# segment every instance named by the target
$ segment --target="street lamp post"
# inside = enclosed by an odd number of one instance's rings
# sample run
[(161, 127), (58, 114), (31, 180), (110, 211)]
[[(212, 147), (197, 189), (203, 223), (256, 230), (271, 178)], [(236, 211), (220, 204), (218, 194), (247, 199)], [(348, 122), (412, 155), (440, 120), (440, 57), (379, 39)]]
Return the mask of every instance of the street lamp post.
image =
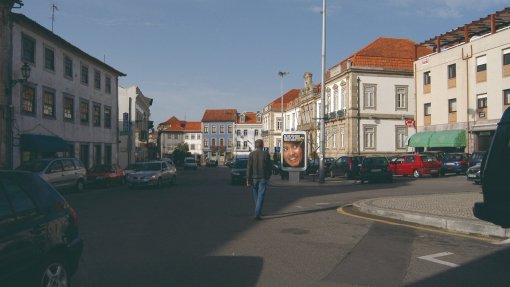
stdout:
[[(281, 114), (282, 120), (281, 133), (285, 132), (284, 131), (284, 110), (284, 102), (283, 85), (283, 78), (284, 76), (289, 74), (289, 72), (285, 72), (279, 71), (278, 74), (281, 78), (281, 86), (280, 84), (281, 92)], [(283, 141), (283, 137), (281, 140)]]
[(323, 0), (322, 16), (322, 67), (321, 94), (320, 117), (320, 145), (319, 178), (319, 182), (324, 183), (325, 172), (324, 169), (325, 142), (325, 69), (326, 47), (326, 0)]

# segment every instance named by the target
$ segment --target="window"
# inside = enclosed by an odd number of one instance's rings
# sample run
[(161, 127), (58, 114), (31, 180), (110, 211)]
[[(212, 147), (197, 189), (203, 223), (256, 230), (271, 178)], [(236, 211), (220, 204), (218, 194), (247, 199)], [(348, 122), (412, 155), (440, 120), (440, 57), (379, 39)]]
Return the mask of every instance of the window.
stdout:
[(398, 86), (396, 88), (396, 109), (406, 109), (407, 107), (407, 101), (408, 87)]
[(81, 67), (81, 76), (80, 74), (81, 83), (85, 85), (88, 85), (89, 81), (89, 71), (88, 66), (86, 66), (82, 64)]
[(241, 148), (241, 141), (237, 141), (236, 146), (237, 148)]
[(241, 130), (237, 129), (239, 130), (236, 130), (236, 135), (239, 136), (241, 135)]
[(254, 130), (254, 135), (257, 136), (259, 135), (259, 130), (257, 129)]
[(246, 121), (246, 115), (245, 114), (241, 114), (240, 117), (240, 122), (243, 123)]
[(452, 79), (456, 78), (456, 64), (450, 64), (452, 65), (448, 65), (447, 69), (448, 75), (448, 79)]
[(510, 89), (505, 89), (507, 90), (503, 90), (503, 101), (504, 105), (510, 105)]
[(243, 135), (246, 136), (248, 135), (248, 130), (244, 129), (246, 130), (243, 130)]
[(476, 71), (479, 72), (486, 71), (487, 69), (487, 63), (486, 56), (476, 57), (476, 66), (477, 64)]
[(94, 70), (94, 88), (99, 90), (100, 88), (101, 90), (101, 74), (98, 70)]
[(209, 143), (208, 139), (204, 139), (203, 142), (203, 146), (207, 148), (208, 146), (209, 148)]
[(448, 102), (448, 109), (449, 113), (455, 113), (457, 112), (456, 99), (449, 99)]
[(101, 116), (100, 118), (101, 112), (101, 105), (97, 103), (94, 103), (93, 106), (93, 126), (100, 126), (101, 120)]
[(196, 148), (195, 149), (195, 144), (191, 144), (190, 146), (190, 150), (195, 150)]
[(343, 128), (340, 128), (340, 148), (344, 149), (345, 147), (345, 128), (341, 127)]
[(430, 116), (431, 114), (431, 103), (427, 103), (425, 104), (424, 105), (424, 115), (426, 116)]
[(72, 80), (73, 78), (73, 62), (71, 58), (67, 56), (64, 56), (64, 77)]
[(211, 130), (211, 131), (214, 135), (216, 132), (216, 125), (212, 125)]
[(243, 147), (244, 149), (248, 148), (248, 142), (246, 141), (243, 142)]
[(233, 140), (232, 139), (228, 139), (228, 147), (233, 147)]
[(24, 34), (22, 34), (22, 61), (30, 63), (35, 64), (35, 49), (36, 43), (35, 39)]
[(211, 139), (211, 144), (213, 147), (216, 146), (216, 139), (214, 138)]
[(42, 105), (43, 111), (43, 116), (45, 117), (49, 117), (54, 118), (55, 116), (55, 93), (56, 92), (45, 89), (43, 91), (43, 107)]
[(35, 116), (36, 112), (35, 108), (36, 106), (35, 88), (31, 86), (25, 85), (24, 84), (22, 88), (21, 107), (21, 111), (23, 114)]
[(111, 78), (108, 76), (106, 76), (105, 79), (105, 91), (107, 94), (111, 94)]
[(222, 135), (225, 131), (225, 129), (224, 125), (220, 125), (220, 132)]
[(277, 130), (282, 130), (282, 118), (277, 118)]
[(82, 100), (81, 102), (80, 100), (80, 122), (86, 124), (88, 124), (89, 120), (89, 105), (88, 101), (86, 101)]
[(63, 110), (64, 120), (67, 121), (74, 121), (74, 98), (67, 96), (65, 96), (63, 102)]
[(233, 133), (233, 126), (232, 125), (228, 125), (228, 133), (231, 134)]
[(426, 71), (428, 72), (424, 72), (423, 77), (424, 86), (425, 85), (430, 85), (431, 83), (431, 78), (430, 71)]
[(376, 131), (375, 126), (365, 126), (364, 129), (364, 148), (367, 149), (375, 149)]
[(222, 138), (220, 138), (220, 146), (224, 146), (224, 139)]
[(44, 68), (50, 71), (55, 71), (55, 58), (54, 51), (52, 48), (46, 47), (44, 49)]
[(487, 108), (487, 95), (485, 94), (481, 95), (478, 95), (477, 98), (477, 109), (482, 109)]
[(405, 149), (406, 147), (406, 139), (407, 141), (406, 134), (406, 127), (402, 126), (396, 126), (396, 141), (395, 143), (396, 149)]
[(255, 120), (259, 123), (262, 122), (262, 114), (257, 114), (257, 119)]
[(375, 108), (376, 94), (376, 86), (374, 85), (364, 85), (364, 107), (367, 108)]
[(332, 133), (332, 147), (335, 148), (336, 148), (336, 132), (337, 132), (336, 128), (333, 128)]
[(204, 126), (203, 130), (205, 134), (207, 134), (209, 129), (209, 127), (208, 126)]
[(111, 107), (105, 106), (104, 109), (104, 127), (107, 128), (111, 128)]

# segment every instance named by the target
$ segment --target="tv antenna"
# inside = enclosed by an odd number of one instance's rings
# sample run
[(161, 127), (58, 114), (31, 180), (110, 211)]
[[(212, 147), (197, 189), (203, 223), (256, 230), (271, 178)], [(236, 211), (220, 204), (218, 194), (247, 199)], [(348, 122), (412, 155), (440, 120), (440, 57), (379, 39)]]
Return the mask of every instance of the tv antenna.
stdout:
[(55, 15), (55, 11), (59, 11), (59, 10), (54, 0), (51, 6), (52, 8), (52, 17), (51, 30), (53, 33), (54, 27)]

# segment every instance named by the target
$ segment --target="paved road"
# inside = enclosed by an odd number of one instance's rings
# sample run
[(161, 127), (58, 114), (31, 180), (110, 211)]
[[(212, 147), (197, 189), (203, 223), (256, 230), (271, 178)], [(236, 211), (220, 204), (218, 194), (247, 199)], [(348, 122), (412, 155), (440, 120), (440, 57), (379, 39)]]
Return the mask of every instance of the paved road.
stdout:
[[(509, 276), (506, 270), (510, 256), (508, 248), (476, 240), (381, 223), (342, 215), (336, 211), (337, 207), (363, 199), (385, 196), (438, 193), (443, 190), (463, 192), (475, 190), (479, 187), (466, 182), (464, 177), (426, 178), (415, 180), (399, 177), (394, 184), (360, 184), (339, 179), (334, 184), (291, 187), (285, 186), (273, 186), (269, 189), (262, 221), (253, 221), (251, 195), (244, 186), (230, 186), (227, 168), (202, 168), (197, 171), (181, 171), (177, 185), (155, 190), (130, 190), (123, 187), (91, 190), (83, 193), (66, 195), (78, 213), (82, 235), (86, 245), (78, 274), (73, 279), (73, 286), (508, 286)], [(438, 260), (458, 265), (453, 267)], [(448, 255), (436, 258), (433, 254)]]

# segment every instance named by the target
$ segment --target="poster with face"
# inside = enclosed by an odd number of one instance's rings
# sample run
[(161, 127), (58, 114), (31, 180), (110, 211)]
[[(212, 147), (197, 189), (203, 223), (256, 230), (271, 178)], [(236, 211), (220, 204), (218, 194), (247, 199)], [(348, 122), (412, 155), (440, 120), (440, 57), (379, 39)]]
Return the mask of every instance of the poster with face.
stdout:
[(287, 171), (302, 171), (306, 170), (306, 162), (307, 164), (306, 155), (307, 155), (306, 148), (306, 132), (286, 132), (282, 134), (283, 139), (282, 144), (282, 170)]

